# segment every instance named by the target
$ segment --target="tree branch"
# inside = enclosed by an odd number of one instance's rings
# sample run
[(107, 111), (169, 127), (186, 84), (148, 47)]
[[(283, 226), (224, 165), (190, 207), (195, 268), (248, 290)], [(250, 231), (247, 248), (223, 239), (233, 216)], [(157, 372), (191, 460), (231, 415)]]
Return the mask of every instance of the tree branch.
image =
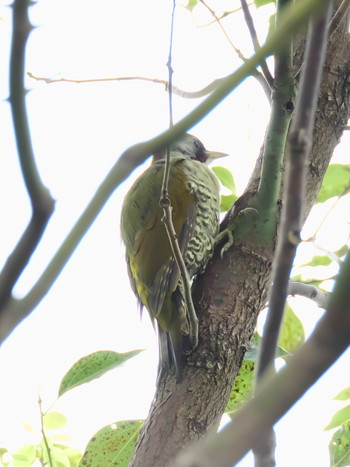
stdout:
[(292, 296), (299, 295), (308, 298), (312, 300), (321, 308), (327, 308), (329, 301), (330, 297), (330, 293), (322, 290), (319, 288), (311, 284), (307, 284), (300, 282), (294, 282), (292, 281), (288, 283), (287, 295)]
[[(253, 43), (254, 49), (256, 52), (260, 48), (260, 44), (257, 35), (252, 17), (246, 0), (241, 0), (241, 4), (245, 20)], [(265, 60), (262, 60), (260, 65), (267, 83), (268, 83), (270, 90), (273, 86), (274, 80), (272, 76)]]
[(176, 460), (170, 467), (210, 467), (214, 465), (218, 467), (230, 467), (236, 464), (261, 437), (262, 433), (270, 429), (337, 359), (346, 350), (350, 343), (350, 316), (349, 312), (350, 294), (350, 289), (348, 285), (350, 280), (350, 252), (342, 265), (326, 314), (321, 319), (309, 339), (299, 349), (284, 368), (276, 375), (266, 374), (263, 379), (253, 399), (246, 404), (237, 414), (234, 420), (227, 425), (220, 433), (209, 436), (205, 441), (199, 442)]
[[(290, 273), (299, 241), (302, 224), (303, 197), (306, 177), (306, 163), (310, 154), (316, 109), (319, 90), (326, 50), (327, 38), (327, 29), (331, 8), (329, 4), (326, 10), (319, 19), (315, 20), (311, 27), (306, 46), (305, 63), (302, 72), (300, 91), (297, 97), (295, 113), (291, 126), (286, 155), (286, 184), (280, 231), (276, 250), (267, 318), (264, 327), (257, 369), (257, 392), (259, 388), (259, 382), (265, 373), (272, 374), (280, 327), (284, 310)], [(258, 465), (275, 465), (274, 458), (274, 451), (275, 447), (270, 429), (266, 433), (262, 434), (260, 443), (256, 448), (256, 456), (260, 459)], [(285, 66), (291, 77), (291, 65), (282, 60), (280, 64)], [(269, 461), (265, 462), (266, 457)], [(286, 73), (281, 70), (282, 74)]]
[(31, 220), (12, 253), (7, 260), (0, 276), (0, 314), (10, 298), (14, 286), (28, 263), (42, 236), (54, 208), (54, 201), (42, 182), (36, 165), (30, 136), (25, 99), (26, 93), (24, 85), (25, 51), (26, 42), (31, 30), (27, 10), (29, 1), (24, 0), (16, 0), (13, 5), (13, 27), (10, 63), (10, 100), (17, 146), (20, 164), (26, 188), (31, 202), (32, 212)]
[[(184, 367), (183, 381), (177, 385), (171, 377), (166, 377), (156, 392), (148, 417), (142, 429), (131, 467), (165, 467), (175, 455), (211, 431), (215, 431), (226, 406), (232, 387), (234, 379), (238, 373), (245, 352), (249, 345), (256, 325), (257, 315), (266, 302), (266, 292), (271, 270), (273, 246), (267, 247), (257, 246), (241, 237), (222, 258), (218, 249), (204, 274), (195, 279), (192, 288), (192, 294), (199, 322), (199, 345), (195, 352), (188, 357)], [(329, 47), (326, 69), (338, 69), (337, 75), (325, 73), (322, 91), (324, 98), (319, 100), (314, 143), (308, 169), (305, 217), (313, 204), (334, 148), (339, 142), (344, 124), (349, 117), (348, 99), (344, 95), (344, 103), (339, 107), (338, 99), (347, 88), (347, 60), (349, 45), (349, 37), (345, 22), (338, 30)], [(249, 204), (256, 191), (260, 180), (261, 164), (259, 156), (256, 167), (244, 195), (237, 201), (234, 216), (239, 215)], [(302, 53), (302, 48), (296, 58), (296, 66), (300, 66)], [(332, 100), (327, 97), (334, 89), (335, 93)], [(306, 3), (297, 1), (298, 6)]]
[[(231, 46), (239, 58), (244, 62), (248, 61), (247, 60), (242, 53), (234, 44), (224, 28), (219, 17), (217, 16), (215, 12), (204, 0), (199, 1), (206, 7), (213, 17), (215, 22), (217, 23), (228, 41)], [(271, 101), (271, 90), (270, 83), (265, 79), (264, 75), (260, 73), (256, 68), (251, 74), (259, 83), (262, 87), (269, 102)], [(265, 63), (265, 60), (262, 61)]]

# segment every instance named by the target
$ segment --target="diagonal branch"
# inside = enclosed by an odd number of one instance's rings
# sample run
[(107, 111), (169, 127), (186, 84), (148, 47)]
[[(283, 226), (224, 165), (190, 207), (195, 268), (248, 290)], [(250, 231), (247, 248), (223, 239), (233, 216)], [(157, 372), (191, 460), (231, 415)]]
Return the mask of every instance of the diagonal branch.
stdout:
[(349, 282), (350, 278), (350, 255), (349, 252), (340, 270), (334, 291), (331, 296), (329, 306), (325, 314), (321, 319), (310, 337), (289, 361), (287, 365), (276, 375), (272, 376), (268, 373), (263, 379), (254, 398), (245, 405), (237, 414), (234, 420), (227, 425), (220, 433), (210, 436), (203, 442), (198, 442), (174, 462), (170, 467), (189, 467), (195, 465), (199, 467), (230, 467), (238, 462), (261, 437), (261, 434), (272, 427), (339, 357), (350, 346), (350, 316), (349, 312), (350, 294)]
[[(311, 150), (312, 134), (322, 73), (326, 50), (327, 38), (327, 29), (331, 8), (329, 4), (325, 12), (311, 26), (306, 46), (305, 59), (305, 66), (303, 67), (300, 90), (297, 100), (295, 114), (291, 126), (289, 138), (287, 143), (285, 204), (283, 206), (280, 233), (277, 245), (272, 281), (271, 295), (269, 301), (269, 309), (264, 329), (257, 370), (257, 388), (259, 388), (259, 382), (265, 373), (272, 373), (280, 327), (282, 321), (290, 273), (298, 244), (300, 240), (300, 232), (302, 224), (302, 217), (306, 164)], [(263, 457), (271, 459), (268, 464), (259, 463), (259, 465), (274, 465), (274, 443), (270, 428), (262, 437), (262, 443), (258, 447), (257, 459)]]
[(43, 299), (73, 253), (75, 249), (100, 212), (118, 185), (127, 178), (137, 165), (141, 164), (149, 155), (165, 147), (197, 123), (212, 110), (259, 65), (261, 59), (272, 53), (275, 49), (286, 43), (294, 32), (301, 28), (316, 6), (319, 7), (319, 0), (304, 0), (288, 11), (280, 25), (256, 54), (245, 63), (236, 71), (223, 80), (218, 88), (200, 104), (188, 115), (171, 128), (152, 140), (131, 147), (124, 152), (103, 181), (88, 205), (79, 218), (34, 286), (22, 300), (11, 299), (0, 318), (0, 342), (5, 339), (21, 320), (28, 315), (39, 302)]
[(300, 282), (296, 282), (293, 281), (289, 282), (287, 294), (291, 296), (299, 295), (308, 298), (313, 301), (321, 308), (327, 308), (329, 302), (330, 296), (330, 292), (325, 291), (311, 284), (307, 284)]
[(32, 211), (31, 220), (15, 248), (7, 260), (0, 276), (0, 312), (10, 298), (14, 286), (37, 246), (43, 234), (49, 219), (53, 213), (54, 201), (41, 180), (36, 164), (31, 142), (25, 100), (26, 93), (24, 85), (25, 51), (26, 42), (31, 30), (27, 10), (29, 2), (25, 0), (16, 0), (13, 5), (13, 27), (10, 63), (10, 100), (17, 146), (21, 168), (26, 188), (31, 201)]
[[(254, 49), (256, 52), (260, 47), (260, 45), (252, 17), (246, 0), (241, 0), (241, 4), (245, 20), (253, 43)], [(274, 87), (273, 86), (273, 81), (274, 81), (269, 69), (265, 60), (262, 60), (260, 65), (264, 76), (270, 88)]]
[(271, 365), (274, 359), (279, 330), (279, 324), (282, 318), (291, 267), (300, 238), (301, 223), (303, 204), (303, 197), (305, 181), (305, 169), (311, 148), (313, 128), (320, 83), (326, 48), (327, 38), (327, 27), (330, 10), (329, 6), (326, 12), (315, 22), (311, 30), (307, 43), (301, 86), (297, 101), (295, 113), (291, 127), (287, 150), (285, 202), (282, 212), (281, 229), (275, 257), (275, 267), (273, 275), (269, 311), (263, 335), (269, 335), (269, 340), (263, 337), (258, 370), (258, 376), (262, 375), (265, 370)]
[[(224, 28), (221, 22), (219, 17), (217, 16), (215, 12), (204, 0), (199, 1), (206, 7), (213, 17), (215, 22), (217, 23), (228, 41), (231, 46), (239, 58), (244, 62), (247, 60), (242, 53), (234, 44)], [(261, 85), (269, 101), (271, 101), (271, 83), (257, 69), (252, 72), (252, 75)], [(265, 59), (261, 62), (266, 64)], [(257, 49), (254, 50), (257, 51)]]

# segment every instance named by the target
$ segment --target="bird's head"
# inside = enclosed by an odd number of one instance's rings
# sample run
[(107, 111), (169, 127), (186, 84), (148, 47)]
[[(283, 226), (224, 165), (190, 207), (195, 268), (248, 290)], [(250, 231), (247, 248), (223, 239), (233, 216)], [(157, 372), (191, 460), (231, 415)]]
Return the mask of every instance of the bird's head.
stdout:
[[(220, 152), (209, 151), (205, 149), (204, 145), (199, 139), (194, 136), (190, 134), (186, 133), (177, 140), (171, 144), (170, 149), (170, 157), (175, 157), (181, 155), (188, 157), (189, 159), (196, 160), (202, 163), (207, 164), (216, 159), (227, 156), (228, 154)], [(154, 155), (154, 160), (159, 160), (165, 158), (166, 154), (166, 149)]]

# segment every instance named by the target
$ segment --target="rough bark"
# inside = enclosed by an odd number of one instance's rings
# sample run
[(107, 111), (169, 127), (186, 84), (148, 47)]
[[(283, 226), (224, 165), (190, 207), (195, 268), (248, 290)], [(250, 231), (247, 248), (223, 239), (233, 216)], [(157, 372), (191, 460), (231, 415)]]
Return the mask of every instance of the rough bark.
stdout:
[[(210, 430), (216, 427), (225, 408), (234, 381), (255, 328), (257, 316), (265, 301), (273, 257), (273, 252), (242, 243), (233, 246), (223, 259), (216, 253), (205, 274), (197, 279), (194, 286), (193, 296), (200, 323), (198, 348), (188, 359), (182, 383), (176, 384), (173, 377), (169, 376), (162, 380), (154, 399), (149, 415), (142, 430), (131, 467), (163, 467), (192, 441), (202, 437)], [(347, 33), (348, 21), (344, 21), (332, 36), (328, 49), (315, 126), (313, 147), (308, 169), (305, 209), (305, 219), (315, 200), (327, 167), (349, 117), (349, 55), (350, 39)], [(259, 160), (239, 206), (243, 208), (245, 197), (255, 191), (259, 182)], [(302, 42), (296, 50), (295, 59), (297, 66), (301, 65), (303, 47)]]

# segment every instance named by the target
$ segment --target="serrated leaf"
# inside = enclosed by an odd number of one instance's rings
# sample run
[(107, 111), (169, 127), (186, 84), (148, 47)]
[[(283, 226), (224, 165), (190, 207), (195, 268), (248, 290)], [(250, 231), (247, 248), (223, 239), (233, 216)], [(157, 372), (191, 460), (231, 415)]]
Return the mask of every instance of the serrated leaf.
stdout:
[(349, 423), (350, 419), (350, 405), (349, 405), (345, 407), (336, 412), (331, 419), (330, 423), (323, 429), (326, 430), (326, 431), (346, 423)]
[(213, 171), (223, 186), (229, 189), (232, 193), (232, 194), (236, 194), (236, 189), (233, 175), (227, 168), (219, 166), (217, 166), (212, 168)]
[(91, 381), (101, 376), (105, 373), (122, 364), (129, 359), (139, 354), (143, 350), (136, 350), (124, 353), (120, 353), (109, 351), (99, 351), (86, 356), (77, 361), (70, 369), (63, 378), (60, 385), (58, 395), (60, 396), (69, 390), (80, 385)]
[(241, 367), (238, 375), (235, 380), (235, 382), (230, 395), (229, 401), (226, 407), (225, 412), (231, 417), (233, 417), (237, 410), (247, 401), (251, 398), (253, 389), (255, 363), (251, 361), (244, 360)]
[(349, 191), (350, 187), (350, 165), (335, 164), (331, 164), (328, 168), (322, 183), (321, 189), (318, 195), (316, 202), (317, 203), (323, 202), (332, 197), (341, 195), (345, 192)]
[(232, 194), (233, 195), (221, 195), (220, 207), (220, 211), (223, 212), (227, 212), (231, 207), (238, 197), (237, 196)]
[(305, 338), (305, 333), (304, 328), (301, 321), (295, 314), (289, 304), (287, 303), (285, 307), (281, 328), (278, 345), (284, 349), (288, 352), (291, 353), (304, 342)]
[(43, 423), (46, 429), (58, 429), (63, 427), (67, 425), (67, 419), (64, 414), (57, 412), (54, 411), (46, 413), (43, 417)]
[(350, 387), (347, 387), (338, 393), (334, 398), (336, 400), (344, 401), (350, 399)]
[(329, 444), (330, 462), (331, 467), (344, 467), (350, 465), (350, 427), (349, 423), (347, 423), (334, 433), (331, 440)]
[(118, 422), (112, 425), (106, 426), (100, 430), (92, 437), (87, 446), (84, 454), (79, 463), (79, 467), (85, 466), (92, 467), (99, 467), (103, 466), (114, 467), (128, 467), (130, 461), (135, 448), (139, 433), (144, 421), (138, 420)]
[(322, 255), (315, 255), (309, 262), (302, 265), (301, 267), (308, 266), (314, 267), (319, 266), (327, 266), (331, 264), (332, 262), (332, 260), (328, 257), (330, 256)]

